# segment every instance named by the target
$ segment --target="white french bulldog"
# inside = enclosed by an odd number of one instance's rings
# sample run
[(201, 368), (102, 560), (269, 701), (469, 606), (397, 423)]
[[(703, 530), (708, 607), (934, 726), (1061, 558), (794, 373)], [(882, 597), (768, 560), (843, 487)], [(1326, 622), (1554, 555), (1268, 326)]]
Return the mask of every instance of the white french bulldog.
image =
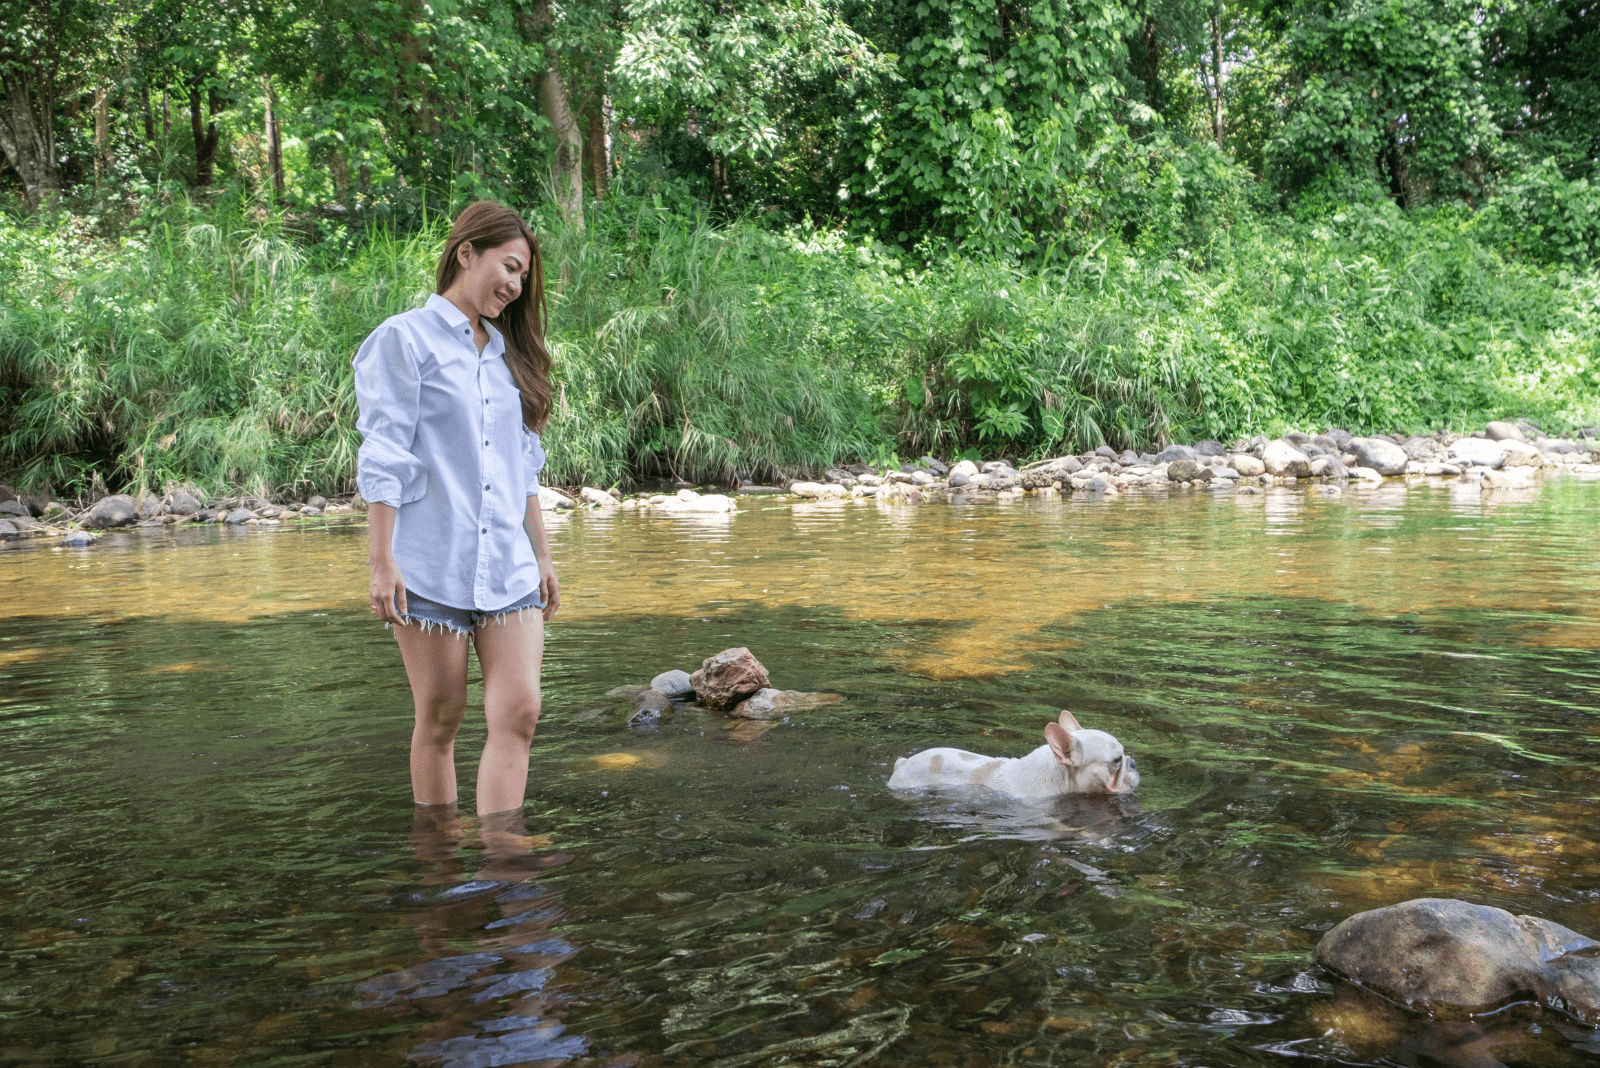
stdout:
[(1071, 713), (1063, 709), (1057, 721), (1044, 726), (1045, 743), (1022, 758), (996, 758), (951, 748), (933, 748), (897, 760), (887, 786), (894, 790), (938, 786), (980, 786), (1019, 798), (1044, 798), (1070, 794), (1131, 794), (1140, 783), (1134, 760), (1115, 737), (1103, 731), (1082, 729)]

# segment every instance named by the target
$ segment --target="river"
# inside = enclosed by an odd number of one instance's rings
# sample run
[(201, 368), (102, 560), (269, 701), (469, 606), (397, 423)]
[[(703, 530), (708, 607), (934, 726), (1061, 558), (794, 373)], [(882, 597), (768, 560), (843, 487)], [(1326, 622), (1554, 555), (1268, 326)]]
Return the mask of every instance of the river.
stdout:
[[(87, 551), (21, 541), (0, 549), (0, 847), (0, 1062), (18, 1065), (957, 1065), (1494, 1064), (1600, 1063), (1600, 1039), (1548, 1012), (1514, 1008), (1482, 1023), (1426, 1022), (1331, 983), (1310, 960), (1320, 934), (1350, 913), (1419, 896), (1464, 897), (1600, 934), (1600, 839), (1592, 828), (1600, 776), (1600, 480), (1550, 477), (1537, 490), (1492, 492), (1430, 480), (1327, 493), (1320, 487), (888, 506), (746, 497), (731, 518), (590, 513), (548, 519), (566, 603), (550, 633), (522, 866), (487, 855), (476, 819), (414, 824), (405, 767), (411, 705), (393, 639), (365, 612), (365, 528), (331, 521), (255, 530), (199, 526), (109, 536)], [(894, 758), (934, 744), (1021, 756), (1061, 708), (1123, 740), (1144, 776), (1135, 799), (1032, 807), (974, 796), (895, 796), (884, 785)], [(845, 701), (769, 725), (690, 709), (638, 729), (610, 690), (742, 644), (767, 664), (776, 687), (844, 694)], [(465, 786), (484, 728), (471, 707), (458, 749)]]

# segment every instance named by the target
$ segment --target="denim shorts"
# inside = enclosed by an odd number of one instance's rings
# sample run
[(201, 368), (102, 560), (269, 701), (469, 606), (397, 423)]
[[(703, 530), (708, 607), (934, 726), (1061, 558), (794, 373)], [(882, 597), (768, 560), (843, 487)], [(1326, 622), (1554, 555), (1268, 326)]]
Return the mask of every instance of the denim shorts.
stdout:
[(418, 624), (426, 634), (436, 627), (458, 636), (468, 636), (477, 628), (510, 615), (542, 609), (544, 605), (540, 590), (536, 590), (508, 607), (488, 612), (457, 608), (428, 599), (410, 591), (406, 593), (407, 611), (402, 618), (409, 624)]

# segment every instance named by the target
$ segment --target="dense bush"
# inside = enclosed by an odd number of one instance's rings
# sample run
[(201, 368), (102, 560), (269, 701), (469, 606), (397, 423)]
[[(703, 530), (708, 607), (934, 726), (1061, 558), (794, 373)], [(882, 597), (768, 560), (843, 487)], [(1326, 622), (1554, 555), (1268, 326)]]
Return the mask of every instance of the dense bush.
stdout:
[[(1600, 281), (1591, 273), (1510, 260), (1484, 239), (1497, 223), (1458, 208), (1406, 213), (1385, 201), (1239, 221), (1194, 250), (1184, 244), (1181, 211), (1156, 249), (1135, 232), (1032, 267), (949, 252), (924, 260), (834, 231), (721, 225), (638, 198), (612, 197), (581, 234), (547, 219), (543, 225), (558, 379), (557, 408), (549, 430), (552, 481), (609, 483), (671, 475), (697, 481), (801, 474), (842, 460), (965, 450), (1023, 458), (1109, 444), (1126, 447), (1338, 424), (1357, 430), (1471, 426), (1491, 417), (1528, 414), (1555, 428), (1600, 421)], [(237, 202), (203, 210), (183, 202), (145, 216), (121, 239), (95, 239), (63, 215), (0, 224), (0, 475), (65, 491), (91, 484), (161, 486), (177, 480), (295, 492), (349, 488), (357, 449), (349, 355), (374, 324), (425, 299), (444, 225), (439, 219), (406, 236), (374, 228), (343, 252), (331, 242), (308, 248), (282, 216)]]

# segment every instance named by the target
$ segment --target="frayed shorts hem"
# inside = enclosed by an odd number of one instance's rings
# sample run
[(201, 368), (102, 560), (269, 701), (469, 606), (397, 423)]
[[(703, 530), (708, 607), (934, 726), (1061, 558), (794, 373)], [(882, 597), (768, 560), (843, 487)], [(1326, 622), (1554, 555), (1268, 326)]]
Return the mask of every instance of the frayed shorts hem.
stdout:
[(520, 620), (528, 613), (541, 611), (544, 605), (540, 591), (536, 591), (504, 609), (489, 611), (456, 608), (407, 592), (407, 612), (401, 617), (407, 625), (415, 625), (425, 634), (440, 632), (458, 638), (470, 637), (478, 628), (493, 622), (504, 623), (506, 617), (514, 615)]

